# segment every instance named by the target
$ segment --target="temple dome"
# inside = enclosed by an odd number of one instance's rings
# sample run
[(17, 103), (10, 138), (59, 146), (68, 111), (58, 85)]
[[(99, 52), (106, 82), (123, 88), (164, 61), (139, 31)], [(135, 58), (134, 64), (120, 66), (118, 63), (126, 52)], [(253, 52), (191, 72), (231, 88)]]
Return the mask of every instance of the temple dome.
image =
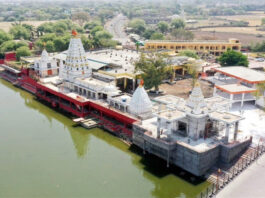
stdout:
[(131, 99), (129, 106), (129, 112), (135, 115), (140, 115), (150, 113), (152, 112), (152, 104), (147, 93), (146, 92), (142, 84), (138, 86), (138, 87), (134, 93)]

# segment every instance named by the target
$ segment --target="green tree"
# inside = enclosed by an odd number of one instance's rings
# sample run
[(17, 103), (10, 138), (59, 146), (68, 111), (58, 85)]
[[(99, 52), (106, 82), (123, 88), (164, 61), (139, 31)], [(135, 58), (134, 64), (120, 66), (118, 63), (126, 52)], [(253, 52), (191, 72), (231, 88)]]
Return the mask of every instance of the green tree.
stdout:
[(53, 23), (49, 22), (50, 23), (43, 23), (42, 25), (38, 26), (37, 31), (42, 32), (48, 33), (52, 33), (54, 31), (53, 28)]
[(89, 14), (86, 12), (78, 12), (74, 14), (73, 13), (72, 19), (73, 21), (77, 21), (77, 23), (81, 26), (83, 26), (84, 23), (89, 20)]
[(151, 29), (146, 29), (144, 33), (143, 32), (143, 37), (146, 39), (150, 39), (153, 33), (155, 33), (155, 30)]
[(163, 40), (164, 39), (164, 35), (161, 33), (156, 32), (152, 34), (150, 39), (153, 40)]
[(240, 52), (239, 52), (232, 50), (228, 49), (230, 50), (228, 50), (220, 56), (219, 61), (222, 66), (243, 66), (248, 67), (248, 63), (249, 64), (247, 56), (244, 55)]
[(28, 47), (24, 46), (17, 48), (16, 52), (16, 56), (17, 60), (21, 60), (19, 59), (23, 56), (30, 56), (31, 54), (30, 49)]
[(199, 59), (199, 57), (195, 51), (189, 50), (186, 50), (182, 51), (178, 54), (181, 56), (185, 56), (197, 59)]
[(84, 29), (88, 29), (91, 30), (95, 27), (97, 26), (101, 26), (101, 22), (99, 21), (92, 21), (90, 22), (89, 22), (84, 25)]
[(116, 45), (116, 42), (111, 40), (112, 36), (110, 33), (104, 30), (100, 31), (96, 32), (96, 33), (93, 39), (94, 39), (94, 44), (92, 44), (96, 47), (111, 47)]
[(265, 18), (262, 18), (261, 25), (265, 25)]
[(103, 39), (111, 39), (112, 37), (112, 35), (108, 32), (104, 30), (96, 32), (95, 37), (100, 40)]
[(251, 47), (252, 51), (257, 52), (265, 52), (265, 41), (261, 42), (263, 43), (257, 43), (255, 46)]
[(13, 34), (14, 39), (23, 39), (28, 40), (30, 37), (30, 31), (21, 25), (15, 25), (12, 27), (11, 28), (9, 32), (12, 36)]
[(194, 35), (193, 32), (187, 30), (180, 28), (182, 29), (174, 29), (171, 33), (171, 34), (175, 39), (180, 40), (192, 40), (194, 39)]
[(98, 15), (102, 24), (104, 24), (106, 20), (107, 19), (113, 17), (114, 15), (113, 11), (109, 9), (107, 9), (103, 8), (105, 9), (101, 9), (98, 11)]
[(52, 41), (48, 41), (46, 44), (46, 48), (47, 52), (54, 52), (55, 51), (55, 47), (53, 42)]
[(95, 36), (95, 35), (98, 31), (102, 31), (105, 29), (101, 26), (96, 26), (91, 30), (90, 34), (91, 32), (91, 35)]
[(130, 21), (129, 26), (130, 27), (134, 29), (132, 30), (136, 33), (141, 35), (142, 34), (143, 34), (146, 28), (146, 24), (144, 20), (140, 19), (134, 19)]
[(24, 27), (29, 31), (33, 31), (34, 30), (34, 26), (32, 25), (26, 24), (22, 24), (23, 28)]
[(12, 40), (12, 36), (9, 34), (1, 30), (0, 31), (0, 47), (2, 43), (9, 40)]
[(162, 21), (158, 23), (157, 25), (158, 29), (163, 33), (166, 33), (168, 31), (169, 27), (168, 23), (164, 21)]
[(173, 19), (171, 22), (171, 27), (175, 29), (185, 28), (185, 22), (181, 19)]
[(162, 80), (164, 80), (166, 76), (168, 71), (167, 66), (168, 65), (166, 60), (167, 58), (166, 56), (158, 53), (144, 54), (142, 53), (139, 60), (135, 62), (135, 68), (136, 72), (141, 72), (141, 76), (143, 79), (145, 83), (145, 88), (150, 89), (154, 87), (156, 92), (160, 91), (159, 90), (159, 85), (162, 84)]
[(10, 51), (14, 51), (16, 48), (16, 43), (12, 40), (8, 40), (10, 41), (6, 41), (1, 44), (0, 48), (0, 52), (3, 53)]
[(53, 42), (54, 48), (55, 51), (58, 52), (63, 51), (67, 49), (66, 46), (65, 40), (61, 37), (56, 37)]
[(91, 40), (87, 38), (83, 35), (82, 34), (81, 39), (82, 43), (85, 50), (89, 50), (93, 47), (93, 43), (92, 40)]
[(18, 43), (17, 41), (15, 48), (16, 46), (16, 49), (24, 46), (28, 47), (29, 45), (27, 42), (23, 41), (19, 41)]

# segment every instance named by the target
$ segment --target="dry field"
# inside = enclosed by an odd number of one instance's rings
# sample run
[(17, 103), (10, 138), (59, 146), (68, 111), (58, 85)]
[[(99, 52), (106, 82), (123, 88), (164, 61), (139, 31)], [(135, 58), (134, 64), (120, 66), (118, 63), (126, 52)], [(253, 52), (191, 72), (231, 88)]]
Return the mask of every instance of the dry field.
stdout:
[(249, 26), (260, 26), (261, 24), (262, 17), (263, 18), (265, 18), (265, 14), (264, 12), (260, 12), (256, 11), (258, 12), (250, 12), (246, 15), (242, 15), (226, 16), (219, 16), (218, 18), (230, 20), (240, 21), (244, 21), (249, 22)]
[[(192, 89), (192, 79), (184, 79), (186, 80), (181, 80), (176, 82), (176, 84), (172, 85), (167, 84), (163, 84), (158, 88), (161, 90), (165, 92), (165, 94), (175, 95), (176, 96), (180, 97), (185, 98), (185, 99), (189, 97), (189, 94)], [(213, 93), (213, 88), (210, 83), (201, 80), (198, 82), (200, 82), (203, 94), (206, 98), (211, 97)]]
[(230, 38), (236, 38), (240, 40), (243, 46), (244, 45), (249, 45), (264, 41), (265, 39), (265, 34), (264, 37), (257, 37), (256, 35), (252, 34), (239, 33), (229, 32), (218, 32), (212, 33), (214, 32), (200, 31), (193, 31), (193, 32), (195, 35), (195, 39), (200, 40), (206, 40), (204, 39), (211, 40), (227, 40)]
[(223, 23), (227, 23), (228, 22), (222, 19), (217, 19), (213, 17), (211, 18), (210, 18), (207, 20), (198, 20), (198, 22), (194, 24), (187, 24), (187, 27), (191, 28), (195, 28), (205, 26), (219, 26), (225, 24)]
[[(14, 22), (0, 22), (0, 29), (4, 30), (4, 31), (8, 32), (10, 28)], [(22, 22), (22, 24), (26, 24), (33, 25), (35, 27), (36, 27), (46, 22), (55, 22), (53, 21), (26, 21)]]
[(256, 27), (216, 27), (214, 28), (202, 28), (201, 31), (205, 31), (209, 32), (213, 31), (220, 32), (239, 33), (246, 34), (253, 34), (257, 35), (260, 34), (265, 36), (265, 31), (260, 31), (256, 30)]

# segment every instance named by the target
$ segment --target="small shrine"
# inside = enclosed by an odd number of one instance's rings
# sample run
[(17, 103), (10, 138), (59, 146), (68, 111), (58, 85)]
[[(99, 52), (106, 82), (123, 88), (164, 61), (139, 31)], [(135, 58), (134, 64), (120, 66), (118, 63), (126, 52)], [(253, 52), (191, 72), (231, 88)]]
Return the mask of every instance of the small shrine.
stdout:
[(49, 56), (49, 55), (45, 48), (42, 52), (41, 57), (40, 59), (36, 60), (35, 59), (34, 65), (34, 69), (37, 74), (38, 75), (42, 78), (52, 76), (54, 76), (58, 75), (58, 72), (56, 60)]

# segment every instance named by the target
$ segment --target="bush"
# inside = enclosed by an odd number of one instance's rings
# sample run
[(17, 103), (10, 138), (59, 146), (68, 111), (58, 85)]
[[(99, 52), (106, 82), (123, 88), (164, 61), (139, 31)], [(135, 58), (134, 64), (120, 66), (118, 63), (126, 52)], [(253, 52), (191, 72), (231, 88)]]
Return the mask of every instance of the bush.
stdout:
[(16, 56), (17, 60), (21, 60), (19, 59), (23, 56), (30, 56), (31, 54), (30, 49), (28, 47), (24, 46), (20, 47), (16, 50)]
[(150, 38), (152, 40), (163, 40), (164, 39), (164, 35), (161, 33), (156, 32), (152, 34)]
[(182, 51), (178, 54), (181, 56), (185, 56), (197, 59), (199, 59), (199, 57), (195, 51), (189, 50), (184, 50), (186, 51)]

